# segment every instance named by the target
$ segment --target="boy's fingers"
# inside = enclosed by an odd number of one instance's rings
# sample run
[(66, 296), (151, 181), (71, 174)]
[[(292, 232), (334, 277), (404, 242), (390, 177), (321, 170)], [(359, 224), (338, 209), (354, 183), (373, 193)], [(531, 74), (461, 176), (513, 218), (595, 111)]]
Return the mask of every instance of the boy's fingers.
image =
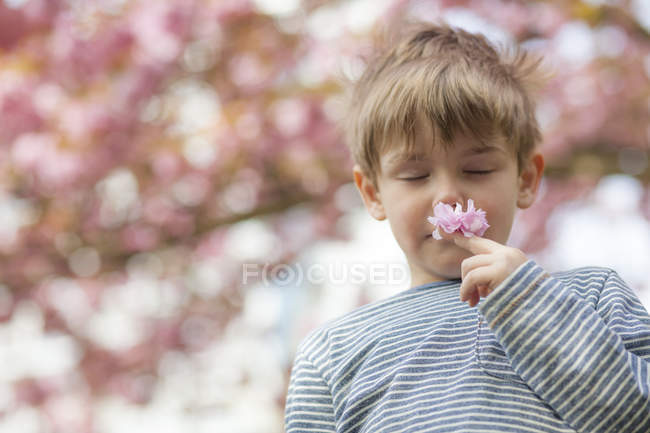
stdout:
[(463, 278), (472, 270), (482, 266), (487, 266), (493, 263), (495, 259), (493, 254), (478, 254), (469, 257), (465, 259), (461, 262), (461, 277)]
[(472, 307), (476, 306), (479, 303), (480, 299), (480, 295), (478, 292), (474, 291), (470, 296), (469, 302), (469, 306)]
[(492, 280), (494, 272), (489, 266), (485, 266), (473, 270), (466, 275), (462, 280), (460, 290), (460, 299), (463, 301), (472, 299), (473, 296), (479, 296), (478, 287), (483, 286), (481, 290), (488, 293), (492, 290)]
[(482, 295), (476, 290), (474, 290), (469, 293), (464, 295), (461, 295), (461, 301), (464, 302), (468, 302), (469, 306), (473, 307), (478, 304)]
[(455, 244), (475, 254), (486, 254), (494, 252), (499, 248), (503, 245), (489, 239), (476, 236), (466, 237), (462, 234), (458, 233), (454, 233), (453, 240)]
[(477, 289), (480, 296), (483, 297), (487, 297), (491, 292), (488, 286), (484, 285), (479, 285)]

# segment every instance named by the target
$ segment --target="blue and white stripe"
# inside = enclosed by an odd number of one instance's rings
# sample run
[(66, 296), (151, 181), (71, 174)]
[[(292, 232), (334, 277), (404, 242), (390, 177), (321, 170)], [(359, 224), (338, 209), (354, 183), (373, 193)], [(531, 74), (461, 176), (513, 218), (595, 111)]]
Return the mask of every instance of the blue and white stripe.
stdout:
[(460, 280), (443, 281), (415, 287), (385, 300), (365, 306), (316, 330), (303, 341), (296, 355), (287, 397), (285, 419), (286, 433), (305, 432), (590, 432), (650, 432), (650, 317), (635, 295), (613, 271), (603, 268), (585, 268), (549, 275), (533, 261), (527, 261), (474, 309), (459, 300)]

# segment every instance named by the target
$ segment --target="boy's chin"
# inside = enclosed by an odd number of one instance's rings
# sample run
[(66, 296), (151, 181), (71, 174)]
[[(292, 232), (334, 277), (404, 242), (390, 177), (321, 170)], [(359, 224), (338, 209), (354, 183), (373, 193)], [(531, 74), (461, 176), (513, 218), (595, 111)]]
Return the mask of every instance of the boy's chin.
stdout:
[(439, 255), (436, 259), (431, 261), (431, 267), (437, 271), (436, 273), (440, 274), (445, 279), (457, 279), (461, 278), (461, 265), (464, 259), (470, 256), (466, 251), (460, 248), (453, 249), (444, 254)]
[(450, 240), (436, 240), (429, 236), (425, 240), (424, 248), (419, 253), (419, 259), (416, 261), (420, 263), (420, 268), (424, 271), (430, 281), (442, 280), (461, 279), (461, 265), (463, 260), (471, 256), (472, 254), (456, 245)]
[(430, 275), (432, 281), (459, 279), (461, 278), (461, 265), (462, 259), (455, 260), (452, 258), (448, 257), (447, 260), (438, 260), (434, 262), (430, 262), (424, 266), (426, 273)]

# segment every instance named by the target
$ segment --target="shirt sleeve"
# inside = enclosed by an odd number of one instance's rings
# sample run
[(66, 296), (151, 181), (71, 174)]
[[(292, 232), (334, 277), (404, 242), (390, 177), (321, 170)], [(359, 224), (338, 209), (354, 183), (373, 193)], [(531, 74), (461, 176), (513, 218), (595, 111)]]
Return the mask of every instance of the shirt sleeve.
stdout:
[(334, 412), (330, 388), (315, 365), (300, 351), (295, 359), (291, 374), (285, 409), (285, 433), (306, 432), (317, 432), (330, 433), (335, 432)]
[(597, 269), (604, 277), (598, 288), (600, 293), (596, 302), (589, 302), (564, 281), (549, 275), (531, 259), (522, 265), (501, 284), (480, 304), (479, 309), (507, 354), (513, 368), (532, 390), (551, 406), (562, 419), (578, 432), (592, 433), (603, 432), (650, 432), (650, 317), (631, 289), (611, 270)]

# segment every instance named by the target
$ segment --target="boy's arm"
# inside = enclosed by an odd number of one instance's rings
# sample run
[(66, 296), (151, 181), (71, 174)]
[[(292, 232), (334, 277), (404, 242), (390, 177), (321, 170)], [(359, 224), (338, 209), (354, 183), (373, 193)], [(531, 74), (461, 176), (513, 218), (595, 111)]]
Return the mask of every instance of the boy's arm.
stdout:
[(515, 371), (534, 391), (556, 411), (561, 418), (579, 432), (650, 432), (650, 317), (634, 294), (613, 271), (606, 275), (596, 308), (559, 280), (549, 275), (533, 261), (526, 261), (495, 288), (479, 307), (488, 324), (505, 350)]
[(291, 374), (285, 409), (285, 433), (306, 432), (322, 432), (327, 433), (336, 431), (334, 417), (334, 411), (330, 389), (317, 367), (300, 351), (295, 359)]

